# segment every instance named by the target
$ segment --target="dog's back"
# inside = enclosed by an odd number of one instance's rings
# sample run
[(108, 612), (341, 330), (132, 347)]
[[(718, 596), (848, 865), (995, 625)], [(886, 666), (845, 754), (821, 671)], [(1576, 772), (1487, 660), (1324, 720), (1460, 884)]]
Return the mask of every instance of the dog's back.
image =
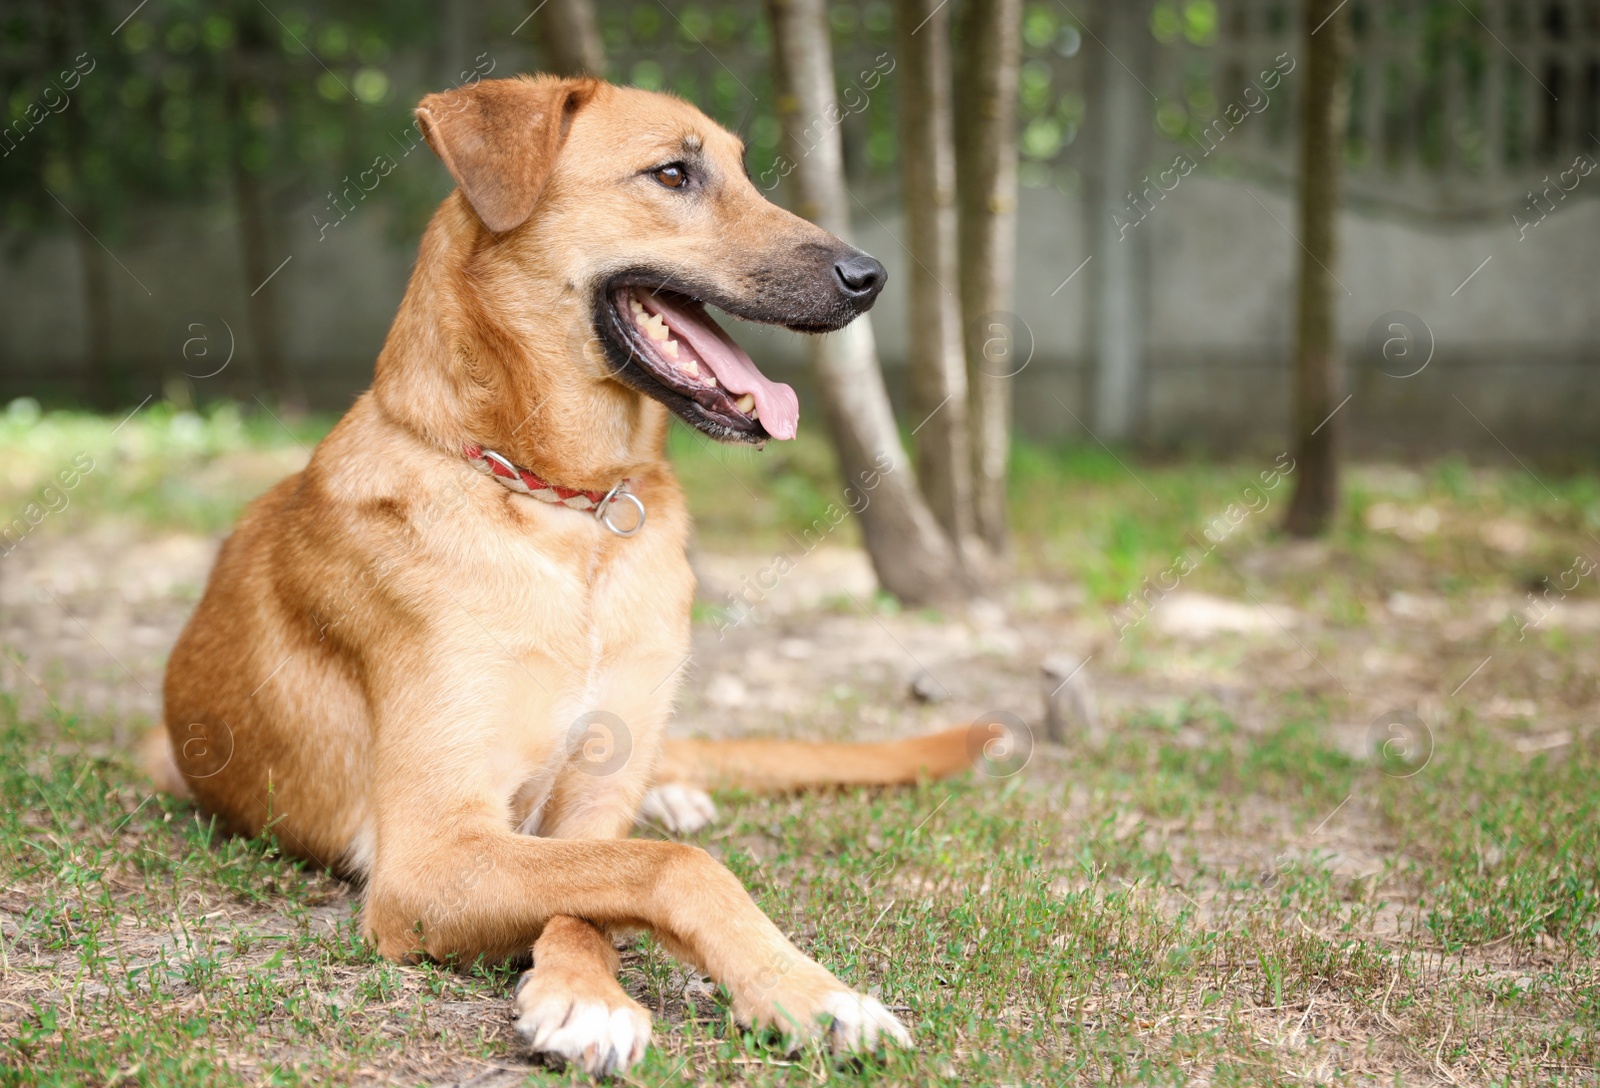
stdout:
[(306, 472), (289, 477), (251, 503), (220, 551), (199, 606), (174, 647), (163, 684), (169, 772), (158, 746), (152, 745), (157, 769), (171, 781), (171, 771), (204, 809), (237, 834), (254, 835), (270, 827), (286, 851), (356, 876), (371, 850), (361, 839), (369, 780), (370, 714), (356, 674), (329, 639), (338, 637), (329, 607), (361, 608), (351, 592), (329, 592), (344, 580), (311, 542), (334, 531), (337, 519), (312, 530), (318, 518)]

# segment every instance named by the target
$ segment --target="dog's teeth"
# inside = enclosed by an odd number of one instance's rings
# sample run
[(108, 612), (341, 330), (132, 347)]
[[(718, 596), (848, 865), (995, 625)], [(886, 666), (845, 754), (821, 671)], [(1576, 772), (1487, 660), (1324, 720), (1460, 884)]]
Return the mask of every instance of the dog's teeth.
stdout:
[(670, 333), (664, 321), (659, 314), (652, 314), (644, 326), (647, 334), (652, 340), (663, 341), (669, 337)]
[(748, 415), (754, 415), (754, 408), (755, 402), (752, 394), (746, 393), (738, 398), (735, 404), (739, 411)]
[(662, 348), (666, 355), (673, 359), (677, 359), (679, 355), (679, 346), (677, 342), (669, 339), (662, 343)]
[[(699, 377), (699, 370), (697, 361), (691, 358), (685, 361), (680, 364), (680, 369), (692, 377)], [(672, 353), (676, 358), (676, 352)], [(672, 346), (676, 347), (675, 342)]]
[(714, 375), (709, 375), (706, 380), (709, 388), (715, 390), (718, 386), (718, 382)]
[(638, 314), (643, 313), (643, 307), (636, 297), (630, 300), (630, 306), (633, 313)]

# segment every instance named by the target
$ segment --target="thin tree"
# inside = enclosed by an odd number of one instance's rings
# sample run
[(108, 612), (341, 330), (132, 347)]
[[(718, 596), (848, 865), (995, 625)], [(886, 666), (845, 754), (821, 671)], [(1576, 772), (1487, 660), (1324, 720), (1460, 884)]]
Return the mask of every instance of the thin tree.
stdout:
[[(901, 442), (878, 363), (870, 320), (864, 316), (836, 334), (807, 338), (807, 346), (844, 478), (869, 500), (859, 514), (863, 538), (881, 585), (910, 604), (946, 602), (965, 596), (970, 591), (955, 554), (918, 487), (916, 475)], [(785, 155), (797, 211), (840, 238), (850, 238), (849, 196), (846, 192), (826, 0), (768, 0), (773, 29), (776, 96), (784, 133)], [(868, 492), (861, 489), (866, 480), (877, 481)]]
[[(113, 368), (113, 328), (110, 259), (99, 238), (105, 229), (101, 213), (104, 193), (97, 193), (89, 160), (94, 153), (89, 114), (80, 103), (76, 109), (68, 109), (62, 127), (62, 159), (73, 188), (65, 196), (78, 209), (72, 213), (81, 229), (74, 233), (82, 268), (82, 290), (85, 312), (85, 341), (90, 401), (103, 408), (116, 403), (118, 377)], [(81, 22), (63, 14), (49, 37), (51, 57), (63, 72), (71, 70), (81, 39)]]
[(1099, 0), (1088, 9), (1091, 21), (1085, 26), (1094, 46), (1085, 50), (1086, 86), (1090, 104), (1083, 125), (1086, 251), (1083, 255), (1090, 354), (1093, 363), (1089, 421), (1095, 439), (1115, 443), (1135, 442), (1140, 434), (1145, 326), (1149, 288), (1147, 227), (1127, 228), (1124, 222), (1129, 190), (1142, 187), (1138, 180), (1148, 165), (1152, 72), (1155, 62), (1149, 6), (1124, 0)]
[(1309, 0), (1304, 12), (1307, 68), (1302, 115), (1299, 186), (1301, 251), (1299, 265), (1295, 358), (1296, 487), (1285, 519), (1285, 529), (1293, 536), (1310, 537), (1325, 531), (1338, 504), (1338, 410), (1341, 388), (1336, 329), (1336, 290), (1342, 290), (1333, 271), (1337, 262), (1337, 218), (1342, 184), (1342, 143), (1348, 107), (1347, 67), (1351, 46), (1347, 7), (1339, 0)]
[(575, 75), (590, 74), (603, 77), (605, 73), (604, 47), (591, 0), (544, 0), (541, 9), (541, 31), (547, 57), (548, 70), (561, 75)]
[(37, 236), (59, 233), (76, 246), (85, 368), (54, 374), (54, 381), (100, 407), (112, 407), (126, 391), (128, 343), (117, 337), (116, 304), (124, 271), (116, 266), (106, 245), (117, 243), (132, 201), (117, 157), (150, 133), (113, 117), (115, 85), (133, 63), (125, 52), (101, 48), (100, 0), (37, 0), (14, 3), (11, 23), (25, 28), (0, 48), (0, 216), (14, 245), (29, 245)]
[(896, 81), (901, 189), (907, 251), (912, 258), (908, 268), (908, 371), (919, 477), (931, 508), (965, 561), (973, 558), (976, 546), (967, 378), (962, 337), (957, 254), (956, 184), (951, 114), (947, 0), (898, 0), (895, 10)]
[(254, 122), (253, 98), (273, 95), (272, 81), (278, 45), (256, 13), (243, 9), (237, 27), (235, 48), (215, 65), (215, 74), (231, 120), (226, 132), (227, 169), (238, 214), (239, 254), (243, 273), (246, 312), (258, 375), (265, 389), (278, 405), (298, 415), (307, 407), (301, 388), (286, 364), (279, 327), (281, 311), (276, 274), (282, 240), (273, 225), (274, 215), (261, 164), (269, 158), (260, 152), (271, 137)]
[(1011, 433), (1013, 378), (1026, 359), (1017, 358), (1020, 344), (1008, 312), (1013, 304), (1016, 243), (1018, 81), (1021, 58), (1021, 0), (991, 0), (966, 4), (959, 26), (960, 58), (955, 129), (959, 225), (960, 293), (971, 404), (975, 518), (978, 534), (996, 556), (1006, 549), (1006, 485)]

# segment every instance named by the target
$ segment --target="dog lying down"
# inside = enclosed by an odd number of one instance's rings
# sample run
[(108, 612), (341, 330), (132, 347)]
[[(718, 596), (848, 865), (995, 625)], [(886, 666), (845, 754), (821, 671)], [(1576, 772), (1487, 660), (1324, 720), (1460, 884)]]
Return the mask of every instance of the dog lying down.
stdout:
[[(491, 80), (425, 98), (415, 113), (421, 130), (458, 185), (433, 216), (398, 314), (377, 362), (374, 383), (317, 447), (307, 467), (252, 503), (222, 548), (201, 602), (172, 652), (164, 687), (166, 735), (152, 747), (153, 775), (241, 835), (270, 828), (283, 848), (363, 883), (363, 932), (396, 961), (533, 957), (516, 990), (517, 1029), (534, 1047), (604, 1075), (637, 1063), (649, 1043), (651, 1015), (620, 988), (611, 933), (641, 928), (727, 989), (740, 1022), (777, 1029), (794, 1042), (824, 1034), (839, 1053), (911, 1044), (907, 1029), (875, 999), (856, 992), (796, 948), (756, 906), (735, 877), (698, 847), (625, 838), (640, 814), (682, 831), (715, 815), (705, 791), (721, 783), (771, 791), (830, 785), (910, 783), (969, 765), (966, 729), (883, 745), (679, 741), (663, 735), (690, 644), (689, 516), (664, 452), (670, 414), (717, 440), (758, 444), (795, 435), (799, 408), (793, 389), (767, 379), (703, 307), (709, 302), (737, 318), (816, 334), (841, 328), (872, 306), (886, 278), (879, 262), (765, 200), (747, 177), (740, 141), (680, 99), (576, 78)], [(626, 729), (632, 749), (600, 766), (581, 743), (599, 716)]]

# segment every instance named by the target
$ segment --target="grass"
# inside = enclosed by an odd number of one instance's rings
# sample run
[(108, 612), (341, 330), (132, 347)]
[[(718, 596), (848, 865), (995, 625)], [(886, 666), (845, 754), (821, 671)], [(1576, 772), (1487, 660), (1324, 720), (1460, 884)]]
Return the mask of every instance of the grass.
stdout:
[[(21, 397), (0, 412), (0, 447), (7, 455), (6, 471), (0, 479), (0, 514), (7, 522), (19, 517), (51, 532), (81, 530), (93, 522), (115, 520), (150, 528), (216, 533), (231, 526), (249, 500), (298, 467), (334, 420), (316, 417), (286, 423), (261, 411), (248, 411), (230, 403), (218, 403), (201, 415), (160, 401), (122, 418), (67, 411), (41, 412), (36, 402)], [(26, 514), (29, 506), (45, 511), (43, 518)], [(61, 475), (78, 468), (76, 478)]]
[[(792, 1063), (732, 1025), (717, 994), (683, 998), (684, 974), (645, 938), (630, 953), (623, 981), (664, 1023), (636, 1082), (800, 1083), (822, 1070), (842, 1083), (1175, 1083), (1200, 1074), (1217, 1083), (1291, 1083), (1316, 1066), (1373, 1064), (1411, 1076), (1471, 1054), (1500, 1083), (1551, 1083), (1564, 1068), (1580, 1083), (1596, 1065), (1597, 860), (1600, 848), (1595, 792), (1600, 746), (1591, 741), (1560, 764), (1518, 758), (1485, 732), (1452, 749), (1435, 774), (1404, 779), (1321, 746), (1306, 722), (1251, 739), (1211, 710), (1207, 746), (1174, 750), (1178, 720), (1129, 721), (1106, 748), (1045, 758), (1028, 779), (964, 781), (890, 793), (733, 801), (729, 822), (704, 836), (774, 918), (843, 976), (872, 984), (915, 1023), (922, 1049), (879, 1066), (836, 1069), (816, 1054)], [(416, 1048), (493, 1065), (507, 1062), (506, 968), (400, 968), (376, 959), (358, 938), (349, 889), (280, 858), (270, 842), (221, 838), (186, 805), (146, 794), (125, 754), (104, 750), (88, 721), (22, 722), (6, 703), (3, 744), (32, 756), (5, 768), (0, 854), (7, 880), (5, 990), (14, 1006), (3, 1044), (7, 1083), (221, 1083), (351, 1082), (375, 1066), (406, 1076)], [(1262, 803), (1282, 808), (1287, 839), (1323, 817), (1342, 791), (1362, 792), (1396, 861), (1378, 879), (1337, 876), (1324, 856), (1254, 839), (1261, 856), (1242, 865), (1207, 861), (1206, 840), (1257, 820)], [(1508, 967), (1484, 949), (1537, 958), (1537, 966)], [(533, 1083), (567, 1083), (565, 1074), (531, 1072)], [(1459, 799), (1490, 798), (1475, 812)]]
[[(220, 402), (199, 413), (158, 401), (125, 418), (70, 411), (42, 412), (36, 403), (23, 397), (0, 412), (0, 445), (8, 459), (0, 482), (0, 510), (7, 519), (22, 514), (30, 503), (44, 509), (52, 531), (80, 529), (93, 522), (120, 518), (146, 529), (217, 533), (231, 526), (249, 500), (301, 465), (335, 419), (311, 415), (288, 420), (254, 407)], [(702, 537), (717, 547), (737, 543), (756, 550), (778, 545), (784, 533), (806, 528), (838, 497), (833, 456), (824, 439), (809, 433), (796, 442), (772, 444), (766, 451), (714, 444), (684, 426), (673, 425), (668, 450), (678, 466)], [(59, 476), (86, 456), (90, 467), (68, 488)], [(847, 523), (837, 539), (853, 543), (855, 528)]]
[[(1097, 447), (1058, 449), (1024, 446), (1014, 453), (1011, 501), (1022, 567), (1038, 571), (1070, 570), (1098, 601), (1112, 604), (1170, 565), (1174, 554), (1205, 541), (1205, 530), (1231, 507), (1246, 512), (1220, 549), (1224, 562), (1203, 564), (1200, 577), (1206, 585), (1236, 592), (1244, 580), (1228, 569), (1227, 554), (1272, 539), (1292, 493), (1293, 473), (1279, 473), (1276, 487), (1263, 486), (1262, 473), (1272, 473), (1280, 462), (1218, 463), (1201, 459), (1132, 469)], [(1457, 458), (1414, 469), (1386, 467), (1346, 474), (1341, 512), (1327, 542), (1344, 578), (1378, 590), (1394, 588), (1398, 577), (1415, 587), (1414, 565), (1429, 567), (1425, 588), (1453, 593), (1510, 580), (1531, 584), (1569, 566), (1573, 547), (1600, 556), (1600, 477), (1593, 473), (1535, 479), (1526, 472), (1476, 468)], [(1374, 507), (1398, 503), (1410, 510), (1430, 509), (1442, 518), (1437, 530), (1407, 538), (1368, 528)], [(1511, 555), (1488, 547), (1475, 530), (1501, 517), (1523, 519), (1530, 538), (1528, 549)]]
[[(334, 421), (327, 416), (289, 420), (223, 401), (198, 414), (159, 401), (124, 419), (70, 411), (43, 412), (25, 397), (0, 412), (0, 445), (9, 459), (0, 483), (0, 511), (15, 516), (31, 503), (83, 454), (97, 465), (65, 496), (78, 512), (52, 519), (68, 528), (107, 518), (127, 518), (146, 528), (218, 533), (231, 526), (247, 501), (298, 466)], [(1166, 566), (1232, 507), (1248, 512), (1225, 540), (1225, 551), (1270, 539), (1293, 486), (1293, 472), (1278, 472), (1271, 487), (1262, 478), (1293, 458), (1239, 464), (1198, 460), (1134, 467), (1098, 447), (1046, 447), (1022, 443), (1014, 453), (1010, 496), (1020, 571), (1071, 576), (1100, 604), (1115, 603)], [(1600, 546), (1600, 474), (1584, 473), (1546, 479), (1446, 460), (1420, 470), (1392, 469), (1352, 475), (1331, 541), (1348, 577), (1383, 579), (1393, 571), (1397, 555), (1432, 566), (1435, 587), (1455, 592), (1509, 577), (1531, 584), (1568, 566), (1571, 547)], [(842, 496), (831, 449), (815, 429), (763, 449), (718, 445), (676, 424), (669, 433), (669, 451), (685, 487), (701, 543), (713, 549), (761, 551), (780, 545), (785, 534), (802, 531)], [(1365, 527), (1373, 506), (1397, 502), (1445, 511), (1456, 523), (1412, 541)], [(1448, 531), (1510, 515), (1527, 519), (1532, 548), (1511, 558), (1498, 555), (1473, 534)], [(1222, 562), (1201, 571), (1207, 585), (1238, 587)], [(860, 538), (849, 518), (833, 539), (848, 546)]]
[[(623, 985), (657, 1015), (656, 1043), (631, 1084), (1008, 1084), (1593, 1083), (1600, 1078), (1600, 635), (1551, 621), (1522, 637), (1498, 617), (1584, 552), (1600, 558), (1600, 491), (1592, 475), (1545, 479), (1448, 462), (1410, 471), (1377, 465), (1354, 472), (1338, 529), (1309, 555), (1271, 534), (1287, 489), (1237, 526), (1182, 587), (1289, 603), (1312, 618), (1295, 638), (1222, 634), (1196, 643), (1145, 625), (1118, 641), (1098, 616), (1171, 562), (1267, 465), (1118, 462), (1099, 451), (1020, 449), (1013, 492), (1020, 580), (1079, 592), (1035, 625), (1044, 641), (1094, 631), (1108, 727), (1061, 745), (1038, 743), (1024, 772), (898, 790), (787, 798), (719, 797), (724, 819), (696, 837), (743, 878), (760, 905), (820, 961), (903, 1012), (920, 1046), (881, 1063), (838, 1065), (815, 1051), (789, 1057), (731, 1023), (724, 1000), (642, 937), (625, 951)], [(0, 710), (0, 1084), (264, 1084), (408, 1082), (581, 1083), (578, 1074), (528, 1065), (510, 1031), (507, 967), (400, 967), (378, 960), (359, 938), (353, 889), (281, 857), (271, 841), (224, 838), (189, 805), (149, 793), (127, 748), (140, 723), (52, 707), (20, 680)], [(201, 418), (150, 408), (130, 422), (22, 410), (0, 418), (1, 499), (17, 506), (81, 450), (98, 464), (24, 549), (113, 520), (135, 533), (217, 532), (326, 422), (279, 425), (221, 409)], [(672, 446), (698, 518), (701, 548), (758, 552), (819, 512), (836, 486), (825, 448), (815, 444), (759, 455), (708, 447), (679, 431)], [(822, 681), (792, 718), (798, 729), (844, 724), (876, 703), (908, 730), (936, 714), (861, 681), (847, 700)], [(833, 638), (850, 621), (871, 639), (943, 629), (946, 619), (887, 611), (792, 618), (784, 631)], [(1367, 723), (1384, 707), (1420, 707), (1415, 733), (1396, 746)], [(973, 674), (1003, 686), (1011, 663), (989, 658)], [(1426, 603), (1431, 619), (1412, 619), (1395, 597)], [(1584, 577), (1568, 597), (1593, 602), (1595, 576)], [(1487, 657), (1464, 692), (1443, 695)]]

